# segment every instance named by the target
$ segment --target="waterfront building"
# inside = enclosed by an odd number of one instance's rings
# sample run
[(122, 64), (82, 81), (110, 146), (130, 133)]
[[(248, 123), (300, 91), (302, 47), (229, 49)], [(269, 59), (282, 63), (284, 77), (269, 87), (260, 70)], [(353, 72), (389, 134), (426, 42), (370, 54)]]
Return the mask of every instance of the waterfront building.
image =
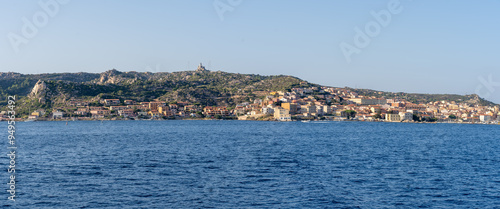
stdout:
[(385, 120), (391, 122), (400, 122), (401, 120), (401, 116), (398, 114), (386, 114), (385, 116)]
[(118, 110), (119, 115), (125, 117), (133, 117), (134, 115), (133, 109), (124, 109), (122, 110)]
[(480, 115), (480, 121), (483, 122), (488, 122), (492, 121), (492, 117), (489, 115)]
[(401, 112), (399, 113), (400, 117), (400, 120), (403, 121), (413, 121), (413, 113), (409, 112)]
[(64, 113), (60, 111), (56, 111), (55, 113), (54, 111), (52, 115), (54, 116), (51, 118), (56, 119), (62, 119), (62, 118), (64, 114)]
[(278, 107), (274, 108), (274, 118), (280, 121), (291, 121), (291, 116), (288, 110), (281, 107)]

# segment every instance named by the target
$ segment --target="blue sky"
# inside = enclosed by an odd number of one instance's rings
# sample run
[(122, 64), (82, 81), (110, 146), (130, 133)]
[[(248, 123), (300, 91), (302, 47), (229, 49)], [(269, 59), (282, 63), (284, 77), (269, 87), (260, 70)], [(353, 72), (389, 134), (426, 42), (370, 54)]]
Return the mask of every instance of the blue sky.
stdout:
[[(0, 0), (0, 72), (12, 71), (26, 73), (79, 72), (102, 72), (113, 68), (123, 71), (137, 71), (166, 72), (194, 70), (201, 61), (211, 70), (269, 75), (284, 74), (296, 76), (315, 83), (340, 87), (344, 86), (382, 90), (422, 93), (449, 93), (468, 94), (477, 93), (500, 104), (500, 79), (500, 12), (500, 1), (491, 0), (477, 1), (463, 1), (399, 0), (398, 14), (392, 14), (386, 26), (380, 26), (366, 46), (350, 56), (349, 63), (339, 44), (345, 43), (355, 47), (356, 27), (366, 34), (365, 26), (374, 23), (379, 24), (371, 13), (388, 11), (394, 0), (351, 1), (345, 0), (288, 1), (240, 0), (183, 0), (167, 1), (95, 0), (60, 2), (58, 11), (50, 16), (39, 4), (56, 0), (18, 1)], [(40, 27), (36, 26), (37, 32), (33, 37), (25, 37), (22, 31), (25, 26), (23, 18), (33, 23), (33, 17), (38, 17)], [(17, 42), (17, 53), (12, 40), (13, 34), (25, 38), (26, 42)], [(218, 5), (228, 10), (218, 13), (213, 4)], [(47, 23), (43, 22), (45, 12)]]

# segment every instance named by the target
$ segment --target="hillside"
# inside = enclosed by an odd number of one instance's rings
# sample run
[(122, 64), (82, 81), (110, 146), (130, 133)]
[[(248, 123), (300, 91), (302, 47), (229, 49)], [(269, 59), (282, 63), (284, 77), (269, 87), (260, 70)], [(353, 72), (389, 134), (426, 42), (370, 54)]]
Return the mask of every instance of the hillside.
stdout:
[(475, 104), (483, 106), (493, 106), (498, 105), (494, 103), (481, 98), (477, 95), (474, 94), (470, 95), (443, 94), (419, 94), (415, 93), (393, 92), (385, 92), (367, 89), (358, 89), (346, 88), (361, 95), (370, 96), (389, 98), (395, 98), (404, 99), (411, 102), (416, 103), (425, 103), (439, 101), (447, 101), (449, 102), (454, 101), (458, 103), (465, 102), (472, 104)]
[(0, 99), (2, 106), (6, 104), (6, 96), (11, 95), (17, 95), (22, 105), (18, 105), (19, 111), (26, 113), (31, 109), (41, 108), (48, 109), (65, 105), (68, 101), (82, 99), (93, 101), (109, 98), (130, 99), (138, 101), (151, 101), (157, 99), (169, 102), (181, 102), (198, 103), (204, 105), (218, 105), (233, 106), (238, 103), (252, 101), (256, 98), (264, 96), (264, 92), (275, 91), (286, 91), (299, 86), (305, 87), (314, 86), (313, 84), (300, 84), (303, 80), (290, 76), (267, 76), (248, 74), (242, 74), (203, 70), (167, 73), (133, 72), (122, 72), (115, 70), (110, 70), (99, 74), (85, 73), (24, 74), (14, 73), (0, 73)]
[[(40, 74), (0, 73), (0, 105), (5, 107), (7, 95), (18, 95), (18, 113), (27, 114), (32, 110), (39, 108), (48, 109), (66, 106), (70, 100), (86, 100), (96, 103), (101, 99), (113, 98), (124, 99), (131, 99), (137, 101), (147, 101), (160, 100), (170, 102), (181, 102), (196, 103), (206, 106), (233, 106), (242, 102), (250, 102), (257, 98), (262, 98), (272, 91), (288, 91), (295, 87), (320, 87), (320, 85), (311, 84), (295, 77), (282, 75), (276, 76), (264, 76), (260, 75), (231, 73), (216, 71), (208, 71), (203, 68), (195, 71), (187, 71), (167, 73), (163, 72), (158, 73), (142, 72), (121, 72), (113, 69), (102, 73), (64, 73)], [(480, 98), (476, 95), (452, 95), (416, 94), (383, 92), (365, 89), (338, 88), (355, 92), (360, 95), (380, 97), (389, 99), (394, 98), (404, 99), (416, 103), (426, 103), (436, 101), (444, 101), (466, 102), (477, 105), (494, 106), (495, 104)]]

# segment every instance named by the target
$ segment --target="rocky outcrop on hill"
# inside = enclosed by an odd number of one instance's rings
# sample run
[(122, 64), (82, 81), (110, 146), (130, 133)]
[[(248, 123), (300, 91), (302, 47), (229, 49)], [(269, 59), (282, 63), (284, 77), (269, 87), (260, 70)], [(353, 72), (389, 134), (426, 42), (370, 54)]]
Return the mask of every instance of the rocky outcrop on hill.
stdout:
[(39, 102), (43, 104), (44, 103), (46, 102), (46, 95), (48, 90), (47, 86), (45, 82), (41, 80), (39, 80), (34, 86), (29, 95), (30, 98), (38, 99)]

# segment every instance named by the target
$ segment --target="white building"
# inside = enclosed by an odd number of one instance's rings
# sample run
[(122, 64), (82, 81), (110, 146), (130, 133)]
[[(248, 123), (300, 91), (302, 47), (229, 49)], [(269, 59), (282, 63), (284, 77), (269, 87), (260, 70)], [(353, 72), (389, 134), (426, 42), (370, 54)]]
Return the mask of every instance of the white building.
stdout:
[(349, 101), (353, 102), (359, 105), (381, 105), (386, 104), (387, 100), (385, 99), (375, 99), (357, 98), (351, 98), (353, 99), (349, 99)]
[(52, 116), (53, 114), (53, 119), (61, 119), (62, 118), (64, 113), (59, 111), (55, 111), (57, 112), (53, 112), (53, 113)]
[(31, 120), (37, 120), (38, 118), (39, 117), (35, 115), (32, 115), (28, 116), (28, 119)]
[(413, 113), (409, 112), (400, 112), (399, 115), (400, 115), (400, 119), (403, 121), (413, 121)]
[(326, 105), (324, 106), (323, 107), (323, 113), (326, 114), (332, 114), (332, 110), (333, 111), (331, 107), (331, 106)]
[(490, 122), (492, 119), (493, 118), (489, 115), (480, 115), (480, 121), (483, 122)]
[(262, 113), (265, 114), (273, 114), (274, 113), (274, 109), (269, 107), (263, 107), (262, 109)]
[(323, 110), (324, 110), (324, 106), (318, 106), (317, 105), (316, 110), (317, 115), (321, 115), (325, 114)]

